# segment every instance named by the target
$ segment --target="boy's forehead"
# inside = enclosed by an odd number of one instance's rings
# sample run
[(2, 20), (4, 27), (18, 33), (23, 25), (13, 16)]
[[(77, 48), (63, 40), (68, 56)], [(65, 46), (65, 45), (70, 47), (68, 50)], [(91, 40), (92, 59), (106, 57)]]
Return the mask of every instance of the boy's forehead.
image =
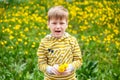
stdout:
[(51, 21), (57, 21), (58, 20), (63, 21), (67, 21), (67, 20), (64, 16), (63, 18), (57, 17), (53, 17), (49, 19), (51, 20), (49, 21), (53, 20)]
[(57, 20), (62, 21), (66, 21), (67, 23), (67, 19), (65, 18), (60, 19), (62, 18), (51, 18), (50, 21), (59, 21)]

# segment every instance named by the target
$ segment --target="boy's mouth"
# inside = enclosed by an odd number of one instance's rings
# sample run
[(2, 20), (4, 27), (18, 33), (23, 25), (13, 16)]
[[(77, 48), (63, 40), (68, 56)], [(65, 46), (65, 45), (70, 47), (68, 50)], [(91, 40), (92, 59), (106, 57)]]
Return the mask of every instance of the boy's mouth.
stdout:
[(55, 31), (56, 33), (60, 33), (62, 31), (57, 30), (59, 31)]

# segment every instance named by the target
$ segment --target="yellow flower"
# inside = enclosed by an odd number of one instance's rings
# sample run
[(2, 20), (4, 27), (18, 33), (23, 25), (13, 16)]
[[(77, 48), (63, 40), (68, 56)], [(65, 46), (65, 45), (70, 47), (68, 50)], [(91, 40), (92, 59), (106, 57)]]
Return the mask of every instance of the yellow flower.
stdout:
[(106, 51), (109, 51), (109, 48), (106, 48)]
[(82, 42), (83, 41), (87, 39), (86, 38), (83, 34), (81, 37)]
[(38, 35), (41, 35), (41, 33), (38, 33)]
[(15, 30), (19, 30), (20, 29), (20, 25), (16, 25), (14, 28)]
[(35, 42), (32, 43), (35, 44)]
[(20, 42), (22, 42), (22, 39), (20, 38), (17, 40)]
[(27, 37), (22, 33), (20, 33), (20, 36), (24, 38)]
[(13, 49), (13, 46), (8, 46), (8, 49)]
[(20, 42), (16, 42), (16, 45), (20, 44), (18, 43)]
[(64, 72), (65, 70), (64, 66), (62, 65), (60, 66), (59, 67), (58, 71), (60, 72)]
[(26, 51), (23, 53), (27, 55), (28, 53), (28, 51)]
[(14, 37), (15, 36), (10, 35), (9, 39), (12, 40)]
[(5, 42), (1, 41), (1, 44), (4, 45), (4, 43)]
[(65, 68), (65, 70), (68, 66), (68, 64), (63, 64)]
[(37, 38), (35, 38), (35, 40), (40, 40)]
[(26, 32), (30, 30), (29, 29), (27, 26), (24, 31)]
[(34, 46), (36, 45), (32, 44), (32, 48), (36, 47)]
[(24, 45), (27, 45), (27, 42), (24, 42)]
[(95, 36), (94, 37), (93, 35), (92, 40), (96, 41), (97, 40)]
[(113, 30), (116, 35), (119, 34), (119, 30), (117, 29), (115, 29)]
[(58, 69), (59, 72), (64, 72), (68, 66), (68, 64), (61, 64)]
[(77, 31), (73, 30), (72, 31), (73, 34), (77, 34)]

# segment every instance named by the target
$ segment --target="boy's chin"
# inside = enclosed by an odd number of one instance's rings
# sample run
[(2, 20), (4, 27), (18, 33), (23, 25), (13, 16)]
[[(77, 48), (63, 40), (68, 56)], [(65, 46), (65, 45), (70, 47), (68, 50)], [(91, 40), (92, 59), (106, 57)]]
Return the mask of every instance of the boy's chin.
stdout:
[(54, 37), (59, 38), (63, 37), (61, 36), (63, 35), (54, 35)]

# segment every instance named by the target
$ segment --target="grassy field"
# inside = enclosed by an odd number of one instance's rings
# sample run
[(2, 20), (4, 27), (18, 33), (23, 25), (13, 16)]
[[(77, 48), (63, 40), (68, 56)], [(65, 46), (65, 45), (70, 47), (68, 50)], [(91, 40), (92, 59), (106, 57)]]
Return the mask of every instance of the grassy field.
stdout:
[(83, 63), (82, 67), (77, 70), (76, 72), (78, 79), (79, 80), (120, 80), (120, 1), (118, 0), (84, 0), (0, 0), (0, 80), (43, 80), (43, 73), (39, 71), (37, 61), (37, 57), (36, 53), (40, 42), (43, 37), (50, 32), (48, 28), (47, 27), (47, 12), (50, 7), (57, 5), (62, 5), (68, 9), (70, 14), (69, 15), (69, 25), (67, 31), (69, 33), (77, 38), (82, 52), (83, 59)]

